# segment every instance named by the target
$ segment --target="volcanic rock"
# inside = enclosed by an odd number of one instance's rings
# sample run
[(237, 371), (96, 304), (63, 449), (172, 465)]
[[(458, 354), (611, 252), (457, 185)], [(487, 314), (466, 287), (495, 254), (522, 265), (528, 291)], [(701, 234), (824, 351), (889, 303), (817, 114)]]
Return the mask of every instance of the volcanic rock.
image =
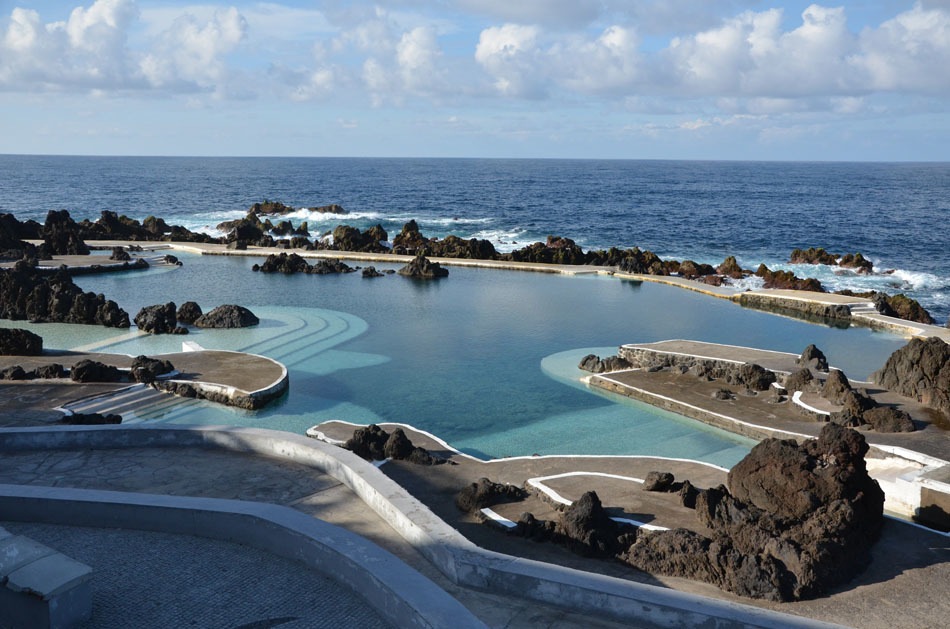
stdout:
[(368, 266), (362, 270), (362, 277), (369, 278), (380, 277), (385, 274), (378, 272), (374, 266)]
[(97, 425), (120, 424), (123, 419), (121, 415), (115, 414), (107, 414), (91, 413), (87, 414), (79, 413), (67, 414), (60, 420), (62, 424), (73, 425)]
[(853, 390), (848, 380), (840, 370), (832, 369), (824, 382), (821, 391), (821, 396), (836, 404), (843, 404), (846, 392)]
[(161, 305), (155, 305), (142, 308), (133, 321), (141, 331), (153, 334), (166, 334), (181, 333), (176, 331), (178, 326), (176, 306), (174, 302), (168, 302), (167, 304)]
[(329, 205), (309, 208), (310, 211), (315, 212), (327, 214), (332, 214), (345, 215), (349, 212), (342, 207), (336, 204), (331, 204)]
[(176, 315), (178, 322), (191, 325), (202, 315), (202, 311), (199, 305), (193, 301), (187, 301), (178, 308)]
[(399, 274), (404, 276), (422, 279), (431, 279), (447, 277), (449, 273), (447, 269), (442, 268), (439, 264), (431, 262), (422, 255), (418, 255), (404, 267), (398, 270)]
[(869, 260), (867, 260), (860, 252), (855, 254), (846, 254), (839, 260), (838, 265), (845, 268), (855, 268), (859, 274), (870, 274), (873, 269), (873, 263)]
[(383, 446), (383, 453), (385, 457), (395, 460), (406, 460), (412, 463), (420, 465), (433, 465), (444, 464), (447, 460), (433, 456), (427, 451), (419, 446), (414, 446), (405, 434), (402, 428), (396, 428), (388, 437)]
[(796, 362), (799, 366), (827, 372), (829, 368), (826, 358), (822, 351), (813, 344), (806, 348)]
[(329, 274), (350, 273), (356, 271), (356, 269), (349, 266), (337, 259), (321, 259), (314, 264), (309, 270), (308, 272), (312, 274), (317, 274), (324, 275)]
[(73, 381), (85, 383), (92, 382), (121, 382), (125, 380), (126, 374), (115, 367), (110, 365), (106, 365), (100, 362), (86, 359), (74, 364), (70, 371), (70, 377)]
[(708, 582), (740, 595), (777, 601), (797, 600), (816, 596), (862, 572), (869, 560), (871, 544), (878, 538), (883, 522), (884, 493), (867, 473), (864, 458), (869, 446), (860, 434), (832, 423), (824, 426), (818, 438), (799, 445), (793, 440), (765, 439), (729, 472), (729, 489), (722, 487), (698, 492), (695, 506), (699, 522), (712, 531), (711, 537), (684, 529), (641, 533), (622, 559), (647, 572), (690, 578)]
[(725, 401), (734, 399), (734, 394), (728, 389), (723, 389), (721, 388), (711, 394), (712, 398), (719, 400)]
[(587, 491), (576, 501), (563, 510), (555, 530), (556, 535), (563, 536), (565, 544), (573, 551), (586, 556), (612, 557), (622, 550), (618, 538), (621, 532), (621, 526), (608, 516), (595, 492)]
[(0, 328), (0, 355), (33, 356), (42, 354), (43, 346), (43, 342), (42, 337), (26, 330), (15, 328)]
[(898, 432), (912, 432), (916, 430), (915, 424), (909, 414), (893, 407), (877, 406), (877, 407), (864, 411), (861, 418), (876, 431), (889, 433)]
[(810, 248), (806, 250), (796, 249), (792, 251), (790, 258), (790, 263), (795, 264), (821, 264), (833, 266), (837, 264), (838, 255), (832, 254), (827, 252), (822, 248)]
[(243, 328), (259, 324), (259, 318), (246, 308), (236, 305), (222, 305), (202, 315), (195, 320), (194, 325), (200, 328)]
[(623, 370), (633, 367), (628, 361), (618, 356), (612, 356), (602, 359), (592, 353), (582, 358), (577, 368), (594, 373), (600, 373)]
[(56, 363), (52, 363), (37, 367), (33, 371), (33, 373), (36, 378), (49, 379), (57, 379), (66, 377), (68, 375), (63, 365)]
[(17, 320), (27, 319), (34, 322), (46, 322), (96, 324), (108, 327), (128, 328), (130, 324), (128, 314), (101, 294), (85, 293), (74, 283), (67, 273), (59, 271), (49, 276), (40, 275), (31, 265), (20, 261), (11, 269), (0, 269), (0, 317)]
[(514, 485), (495, 483), (486, 478), (480, 478), (478, 481), (464, 487), (457, 496), (455, 502), (458, 509), (464, 512), (476, 514), (483, 508), (504, 502), (509, 502), (521, 500), (527, 495), (523, 489)]
[(115, 261), (131, 261), (131, 257), (129, 253), (122, 247), (113, 247), (111, 254), (109, 259)]
[(261, 203), (256, 203), (251, 206), (248, 213), (257, 214), (286, 214), (295, 211), (295, 208), (287, 206), (280, 202), (274, 202), (266, 200)]
[(347, 225), (339, 225), (332, 231), (333, 241), (333, 249), (344, 251), (385, 253), (390, 250), (381, 243), (388, 240), (388, 235), (381, 225), (374, 226), (362, 232), (358, 229)]
[(14, 365), (0, 370), (0, 380), (26, 380), (32, 378), (32, 373), (28, 374), (20, 365)]
[(784, 386), (789, 392), (800, 391), (812, 391), (817, 390), (817, 385), (810, 369), (806, 368), (802, 369), (788, 376), (785, 381)]
[(663, 492), (670, 491), (675, 481), (674, 475), (668, 472), (651, 471), (645, 477), (642, 489), (646, 491)]
[(541, 263), (571, 265), (578, 265), (586, 263), (586, 256), (583, 250), (572, 239), (549, 235), (545, 243), (537, 242), (509, 253), (502, 257), (511, 261), (520, 262)]
[(738, 264), (735, 256), (728, 256), (716, 269), (719, 274), (735, 279), (742, 279), (744, 272)]
[(875, 306), (881, 314), (919, 323), (931, 325), (936, 323), (927, 310), (921, 306), (919, 302), (902, 294), (888, 296), (881, 293), (876, 293), (872, 298)]
[(668, 276), (669, 272), (662, 260), (651, 251), (642, 251), (638, 248), (628, 251), (618, 266), (619, 270), (626, 273), (639, 274), (645, 274), (661, 276)]
[(41, 235), (44, 241), (43, 248), (50, 255), (89, 255), (90, 251), (81, 237), (80, 227), (72, 219), (66, 210), (57, 211), (51, 210), (48, 214), (44, 225), (41, 231)]
[(685, 260), (678, 265), (678, 272), (680, 276), (692, 279), (697, 277), (711, 275), (715, 273), (717, 270), (710, 265), (697, 263), (691, 260)]
[(950, 345), (936, 337), (931, 337), (926, 340), (915, 338), (890, 356), (882, 369), (871, 375), (871, 380), (889, 390), (917, 400), (923, 404), (940, 411), (950, 418)]
[(147, 384), (155, 381), (157, 377), (168, 374), (174, 371), (174, 368), (170, 361), (152, 358), (142, 355), (134, 357), (131, 369), (131, 376), (134, 381)]
[(777, 289), (798, 290), (816, 292), (826, 292), (818, 279), (812, 278), (803, 279), (799, 278), (789, 271), (771, 271), (765, 264), (761, 264), (755, 273), (755, 275), (764, 279), (764, 283), (763, 287), (767, 289)]

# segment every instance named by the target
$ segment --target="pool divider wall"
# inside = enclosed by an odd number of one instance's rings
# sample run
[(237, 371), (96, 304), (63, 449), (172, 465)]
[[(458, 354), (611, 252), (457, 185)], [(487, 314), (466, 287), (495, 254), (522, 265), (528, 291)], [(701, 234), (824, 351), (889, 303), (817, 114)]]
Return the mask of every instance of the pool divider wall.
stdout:
[(263, 429), (204, 426), (174, 427), (145, 425), (119, 426), (83, 426), (0, 429), (0, 451), (88, 448), (165, 447), (206, 447), (280, 457), (319, 469), (346, 485), (452, 582), (462, 586), (518, 596), (598, 616), (605, 616), (651, 627), (674, 628), (685, 626), (726, 627), (831, 627), (835, 625), (778, 612), (601, 575), (485, 550), (469, 541), (372, 464), (346, 450), (300, 435)]

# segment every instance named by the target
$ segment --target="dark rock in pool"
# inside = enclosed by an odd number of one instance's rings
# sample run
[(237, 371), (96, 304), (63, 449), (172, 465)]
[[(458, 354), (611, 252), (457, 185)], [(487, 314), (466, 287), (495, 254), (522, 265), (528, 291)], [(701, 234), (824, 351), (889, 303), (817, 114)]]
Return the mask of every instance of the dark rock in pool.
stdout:
[(819, 371), (828, 371), (829, 367), (825, 356), (821, 350), (813, 344), (807, 347), (796, 361), (799, 366), (809, 368), (815, 369)]
[(173, 301), (163, 305), (155, 305), (142, 308), (133, 321), (141, 331), (153, 334), (178, 334), (187, 333), (187, 329), (178, 327), (176, 304)]
[(837, 369), (832, 369), (824, 382), (821, 391), (821, 396), (836, 404), (843, 404), (846, 393), (852, 390), (850, 383), (843, 373), (843, 372)]
[(938, 410), (950, 418), (950, 345), (935, 336), (924, 340), (915, 338), (890, 356), (882, 369), (872, 374), (871, 380), (889, 390), (914, 399), (925, 405)]
[(362, 270), (362, 277), (366, 278), (370, 278), (381, 277), (385, 274), (378, 272), (374, 266), (368, 266)]
[(122, 247), (113, 247), (111, 254), (109, 259), (115, 261), (131, 261), (131, 257), (129, 253)]
[(524, 499), (527, 494), (523, 489), (514, 485), (496, 483), (486, 478), (481, 478), (476, 482), (472, 483), (463, 488), (456, 497), (456, 505), (459, 510), (469, 513), (478, 513), (481, 509), (505, 502), (512, 502)]
[(449, 276), (448, 270), (443, 268), (437, 263), (431, 262), (422, 255), (418, 255), (410, 262), (398, 271), (399, 274), (404, 276), (422, 279), (433, 279)]
[(155, 381), (159, 377), (171, 373), (175, 370), (171, 362), (167, 360), (156, 359), (141, 355), (134, 358), (131, 369), (131, 377), (136, 382), (148, 384)]
[(685, 529), (641, 533), (623, 556), (623, 561), (648, 572), (705, 581), (742, 596), (779, 601), (798, 600), (817, 596), (861, 573), (870, 560), (870, 550), (883, 525), (883, 492), (867, 472), (864, 459), (868, 446), (863, 435), (834, 424), (824, 425), (818, 438), (799, 445), (793, 440), (765, 439), (728, 473), (728, 486), (698, 492), (695, 506), (698, 520), (712, 532), (709, 536)]
[(25, 319), (35, 322), (44, 322), (96, 324), (108, 327), (126, 328), (130, 326), (128, 314), (119, 308), (116, 303), (92, 292), (84, 293), (63, 270), (48, 276), (40, 275), (31, 264), (21, 261), (15, 264), (13, 269), (0, 269), (0, 318), (19, 320)]
[(668, 472), (651, 471), (646, 475), (642, 489), (645, 491), (662, 492), (669, 491), (675, 482), (675, 478), (673, 474)]
[(0, 380), (9, 380), (14, 381), (31, 379), (33, 375), (32, 372), (26, 372), (20, 365), (16, 365), (0, 370)]
[(174, 255), (169, 254), (162, 257), (162, 263), (168, 265), (178, 266), (182, 266), (182, 262)]
[(70, 371), (70, 377), (72, 381), (85, 383), (96, 382), (121, 382), (126, 380), (126, 373), (113, 366), (96, 361), (85, 359), (73, 365)]
[(195, 321), (194, 325), (200, 328), (242, 328), (260, 324), (259, 318), (246, 308), (236, 305), (222, 305), (202, 315)]
[(321, 259), (312, 265), (307, 273), (324, 275), (329, 274), (350, 273), (357, 270), (336, 259)]
[(70, 216), (67, 210), (55, 211), (51, 210), (47, 215), (46, 221), (41, 231), (41, 235), (44, 241), (42, 248), (48, 255), (89, 255), (90, 251), (81, 237), (80, 227)]
[(89, 414), (76, 413), (65, 415), (61, 420), (61, 424), (74, 425), (99, 425), (120, 424), (123, 419), (121, 415), (115, 414), (107, 414), (91, 413)]
[(186, 301), (178, 309), (176, 315), (178, 322), (189, 325), (193, 324), (202, 315), (202, 311), (199, 305), (193, 301)]
[(602, 359), (593, 354), (588, 354), (580, 362), (577, 368), (597, 374), (602, 373), (629, 369), (633, 366), (627, 361), (619, 356), (612, 356)]
[(42, 354), (43, 348), (43, 338), (27, 330), (15, 328), (0, 328), (0, 355), (33, 356)]
[(286, 274), (301, 273), (306, 273), (310, 271), (310, 266), (305, 259), (295, 253), (281, 253), (268, 255), (263, 264), (259, 266), (255, 265), (256, 270), (265, 273), (274, 273), (278, 272)]

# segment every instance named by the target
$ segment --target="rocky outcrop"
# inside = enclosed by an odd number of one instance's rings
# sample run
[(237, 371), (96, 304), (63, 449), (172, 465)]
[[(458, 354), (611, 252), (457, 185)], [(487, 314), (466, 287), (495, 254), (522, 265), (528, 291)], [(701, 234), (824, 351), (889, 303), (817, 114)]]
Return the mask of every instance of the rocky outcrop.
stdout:
[(917, 400), (923, 404), (942, 412), (950, 418), (950, 345), (935, 336), (924, 340), (914, 337), (908, 344), (894, 352), (888, 359), (882, 369), (872, 374), (871, 380), (889, 390)]
[(716, 273), (716, 269), (708, 264), (697, 263), (691, 260), (685, 260), (680, 262), (676, 271), (679, 275), (688, 279), (694, 279), (703, 276), (712, 275)]
[(872, 295), (871, 299), (879, 313), (885, 315), (919, 323), (931, 325), (936, 323), (927, 310), (921, 306), (919, 302), (902, 294), (891, 296), (878, 292)]
[(175, 369), (171, 362), (167, 360), (156, 359), (141, 355), (134, 358), (130, 372), (132, 379), (136, 382), (149, 384), (155, 381), (158, 377), (172, 373)]
[[(37, 254), (36, 248), (31, 244), (24, 242), (23, 238), (38, 239), (39, 233), (31, 233), (28, 226), (18, 221), (11, 213), (0, 213), (0, 260), (18, 260), (24, 258), (35, 258)], [(39, 228), (37, 223), (30, 221)]]
[(188, 329), (178, 326), (176, 305), (173, 301), (163, 305), (155, 305), (142, 308), (133, 320), (139, 330), (151, 334), (188, 334)]
[(63, 365), (56, 363), (52, 363), (35, 368), (32, 372), (33, 377), (43, 379), (57, 379), (66, 377), (68, 375)]
[(537, 242), (507, 254), (501, 258), (517, 262), (541, 263), (571, 265), (585, 264), (586, 256), (582, 248), (570, 239), (557, 236), (549, 235), (545, 243)]
[(369, 278), (382, 277), (384, 274), (377, 271), (374, 266), (368, 266), (362, 270), (362, 278)]
[(873, 270), (873, 263), (869, 260), (867, 260), (860, 252), (855, 254), (847, 254), (841, 257), (837, 264), (841, 267), (854, 269), (861, 274), (870, 274)]
[(348, 273), (354, 272), (358, 269), (349, 266), (337, 259), (321, 259), (313, 264), (308, 273), (322, 275)]
[(242, 328), (260, 324), (259, 318), (246, 308), (232, 304), (219, 306), (197, 318), (194, 323), (195, 326), (201, 328)]
[(716, 269), (719, 274), (734, 279), (741, 279), (744, 275), (743, 269), (739, 266), (735, 256), (728, 256)]
[(457, 496), (455, 502), (458, 509), (464, 512), (476, 514), (483, 508), (490, 507), (499, 503), (523, 500), (527, 494), (522, 488), (512, 485), (493, 482), (487, 478), (480, 478), (479, 480), (464, 487)]
[(42, 354), (43, 348), (43, 338), (27, 330), (14, 328), (0, 328), (0, 355), (9, 356), (13, 355), (18, 356), (36, 356)]
[(109, 327), (126, 328), (130, 327), (128, 314), (119, 308), (116, 303), (92, 292), (84, 292), (74, 284), (67, 273), (60, 271), (48, 276), (40, 275), (30, 264), (20, 261), (11, 269), (0, 269), (0, 318), (38, 322), (93, 324)]
[(311, 265), (303, 258), (295, 253), (270, 254), (262, 265), (253, 265), (251, 270), (266, 273), (276, 273), (293, 274), (297, 273), (318, 274), (348, 273), (357, 270), (336, 259), (322, 259)]
[(402, 230), (393, 239), (393, 253), (405, 255), (416, 255), (420, 254), (428, 256), (470, 259), (495, 259), (499, 257), (492, 243), (487, 240), (474, 238), (466, 240), (450, 234), (443, 239), (434, 238), (430, 239), (421, 234), (417, 223), (412, 219), (403, 226)]
[(820, 349), (812, 343), (803, 352), (796, 362), (800, 366), (806, 368), (814, 369), (818, 371), (828, 371), (829, 367), (826, 357)]
[(345, 215), (349, 212), (339, 205), (335, 204), (331, 204), (329, 205), (309, 208), (309, 211), (314, 212), (325, 214), (330, 214)]
[(771, 271), (765, 264), (761, 264), (754, 274), (764, 280), (763, 287), (767, 289), (774, 289), (797, 290), (815, 292), (826, 292), (820, 281), (814, 278), (799, 278), (789, 271)]
[(645, 491), (662, 492), (671, 491), (676, 479), (673, 474), (668, 472), (650, 471), (645, 477), (642, 489)]
[(555, 535), (560, 536), (563, 543), (574, 552), (587, 556), (602, 557), (612, 557), (623, 550), (621, 536), (623, 529), (620, 524), (610, 518), (604, 509), (599, 498), (595, 492), (587, 491), (577, 500), (563, 509), (555, 529)]
[(178, 308), (176, 315), (178, 322), (183, 323), (187, 325), (191, 325), (202, 315), (202, 311), (199, 305), (193, 301), (187, 301)]
[(447, 463), (445, 459), (433, 456), (425, 449), (413, 445), (401, 428), (396, 428), (391, 434), (376, 425), (372, 424), (355, 430), (352, 437), (344, 443), (343, 447), (370, 461), (387, 459), (402, 460), (421, 465), (434, 465)]
[(397, 271), (401, 275), (414, 278), (423, 279), (434, 279), (448, 276), (450, 271), (441, 267), (439, 263), (430, 262), (426, 257), (419, 255), (405, 266)]
[(820, 395), (835, 404), (839, 405), (844, 404), (846, 394), (852, 390), (850, 383), (841, 370), (835, 369), (831, 369), (823, 384)]
[(86, 359), (74, 364), (70, 370), (70, 377), (73, 381), (82, 383), (99, 382), (122, 382), (127, 380), (127, 373), (120, 370), (113, 366), (96, 361)]
[(138, 221), (111, 211), (103, 211), (99, 219), (94, 222), (85, 219), (79, 223), (82, 237), (88, 240), (116, 240), (201, 242), (205, 243), (216, 242), (218, 240), (204, 233), (193, 232), (183, 227), (175, 225), (169, 226), (163, 219), (152, 216), (147, 217), (142, 223)]
[(44, 225), (41, 231), (41, 236), (44, 241), (42, 248), (47, 255), (89, 255), (90, 251), (83, 240), (79, 226), (70, 216), (67, 210), (55, 211), (51, 210), (48, 214)]
[(796, 248), (792, 251), (789, 262), (793, 264), (811, 264), (815, 265), (819, 264), (830, 265), (832, 266), (837, 265), (839, 255), (829, 253), (822, 248), (811, 248), (804, 250)]
[(74, 413), (72, 414), (64, 415), (60, 422), (67, 425), (99, 425), (120, 424), (123, 419), (121, 415), (115, 414), (107, 414), (91, 413), (87, 414), (81, 413)]
[(660, 276), (668, 276), (669, 272), (662, 260), (651, 251), (642, 251), (638, 248), (635, 248), (627, 252), (618, 266), (619, 270), (626, 273), (655, 275)]
[(109, 259), (113, 261), (124, 261), (126, 262), (131, 261), (131, 257), (129, 253), (122, 247), (113, 247)]
[(765, 439), (729, 472), (727, 487), (704, 490), (697, 494), (695, 507), (698, 520), (712, 532), (709, 536), (686, 529), (652, 532), (641, 531), (635, 543), (621, 556), (625, 562), (648, 572), (705, 581), (742, 596), (779, 601), (792, 601), (816, 596), (862, 572), (869, 560), (871, 546), (879, 535), (883, 522), (884, 493), (867, 473), (864, 458), (869, 446), (859, 433), (833, 424), (824, 426), (818, 439), (799, 444), (792, 440)]
[(896, 408), (890, 407), (879, 406), (863, 412), (862, 418), (874, 431), (891, 433), (896, 432), (912, 432), (916, 430), (915, 424), (909, 414)]
[(707, 380), (722, 380), (728, 384), (756, 391), (766, 391), (776, 379), (775, 373), (753, 363), (737, 364), (731, 361), (707, 359), (686, 355), (657, 352), (637, 348), (621, 347), (620, 356), (632, 366), (651, 371), (674, 368), (681, 373), (688, 373)]
[(788, 375), (785, 379), (783, 386), (790, 392), (800, 391), (813, 392), (818, 391), (818, 384), (809, 368), (804, 367), (798, 371)]
[(356, 228), (345, 225), (339, 225), (332, 231), (333, 241), (332, 249), (343, 251), (358, 252), (381, 253), (389, 252), (389, 249), (381, 243), (388, 240), (388, 235), (381, 225), (374, 226), (362, 232)]
[(284, 203), (265, 200), (263, 202), (255, 203), (249, 208), (249, 213), (254, 214), (276, 214), (280, 215), (289, 213), (295, 211), (295, 208), (282, 204)]
[(630, 369), (632, 366), (628, 361), (618, 356), (612, 356), (602, 359), (594, 354), (590, 354), (583, 357), (577, 368), (597, 374), (626, 369)]

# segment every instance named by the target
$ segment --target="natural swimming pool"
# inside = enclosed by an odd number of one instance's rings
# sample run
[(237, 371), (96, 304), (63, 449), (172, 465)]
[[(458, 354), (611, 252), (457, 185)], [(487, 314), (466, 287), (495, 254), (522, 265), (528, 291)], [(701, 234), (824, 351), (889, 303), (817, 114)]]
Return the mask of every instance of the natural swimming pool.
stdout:
[(301, 432), (323, 420), (338, 419), (361, 423), (385, 421), (405, 422), (436, 434), (463, 450), (482, 457), (533, 454), (645, 454), (698, 459), (729, 467), (744, 456), (753, 442), (630, 400), (586, 389), (578, 381), (577, 360), (587, 352), (614, 353), (618, 344), (677, 338), (704, 340), (798, 353), (812, 342), (852, 378), (865, 378), (905, 341), (898, 337), (861, 328), (835, 329), (745, 309), (723, 300), (659, 284), (631, 282), (603, 276), (571, 276), (451, 267), (448, 279), (426, 282), (395, 275), (366, 280), (357, 273), (342, 275), (263, 275), (249, 270), (256, 258), (180, 254), (184, 267), (75, 278), (79, 285), (115, 300), (133, 316), (144, 305), (195, 300), (205, 309), (227, 302), (248, 306), (263, 320), (260, 326), (243, 330), (196, 330), (188, 337), (125, 335), (116, 341), (117, 331), (89, 326), (42, 324), (27, 326), (43, 335), (48, 348), (72, 348), (94, 344), (97, 350), (135, 354), (180, 351), (184, 339), (211, 349), (233, 349), (266, 355), (287, 364), (292, 381), (289, 395), (264, 410), (251, 413), (188, 400), (129, 421), (171, 421), (185, 423), (248, 425)]

